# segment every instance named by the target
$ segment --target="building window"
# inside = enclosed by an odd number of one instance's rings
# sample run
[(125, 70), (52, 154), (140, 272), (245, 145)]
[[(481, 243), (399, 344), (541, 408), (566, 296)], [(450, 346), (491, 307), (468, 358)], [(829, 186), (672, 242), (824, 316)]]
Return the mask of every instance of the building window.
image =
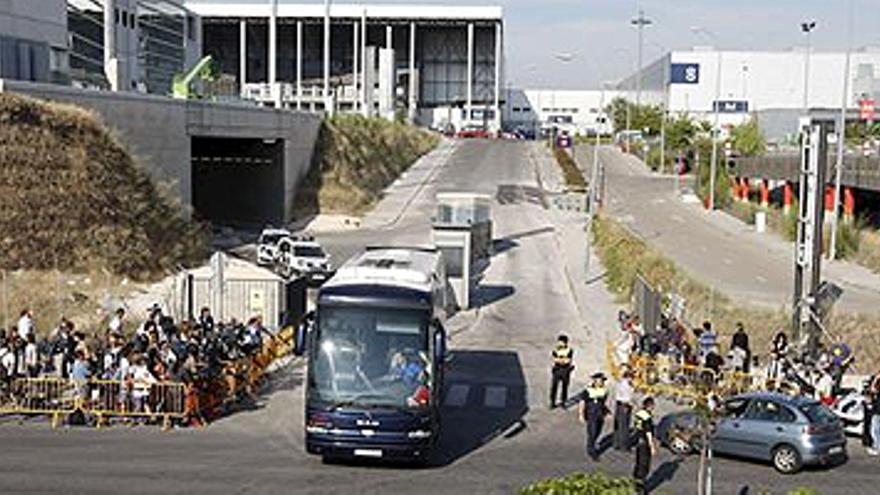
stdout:
[(126, 11), (122, 11), (122, 23), (123, 27), (128, 27), (128, 14)]
[(114, 11), (115, 19), (115, 23), (118, 24), (120, 23), (120, 12), (118, 8), (115, 8)]

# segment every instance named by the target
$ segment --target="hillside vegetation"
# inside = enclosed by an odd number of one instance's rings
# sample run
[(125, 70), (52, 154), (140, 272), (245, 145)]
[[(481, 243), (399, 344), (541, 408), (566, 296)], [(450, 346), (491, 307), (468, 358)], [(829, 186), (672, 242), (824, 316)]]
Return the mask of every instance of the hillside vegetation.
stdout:
[(438, 143), (438, 137), (430, 132), (415, 127), (378, 118), (366, 118), (355, 115), (341, 115), (325, 121), (321, 130), (315, 155), (318, 162), (312, 169), (297, 194), (297, 216), (321, 213), (334, 213), (354, 215), (363, 214), (380, 200), (382, 191), (419, 158), (433, 149)]
[(205, 254), (206, 232), (203, 227), (185, 219), (178, 204), (159, 191), (147, 174), (94, 114), (74, 106), (57, 104), (10, 94), (0, 94), (0, 269), (52, 269), (71, 270), (100, 268), (136, 279), (147, 279), (180, 265), (197, 260)]

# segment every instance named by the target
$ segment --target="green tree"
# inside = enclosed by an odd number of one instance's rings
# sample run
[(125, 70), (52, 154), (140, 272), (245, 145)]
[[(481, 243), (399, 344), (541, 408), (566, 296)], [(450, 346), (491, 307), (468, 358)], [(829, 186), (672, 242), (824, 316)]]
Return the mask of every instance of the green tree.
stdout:
[(663, 114), (662, 108), (657, 105), (637, 105), (622, 97), (617, 97), (608, 104), (605, 110), (612, 117), (614, 124), (615, 132), (619, 132), (626, 129), (627, 119), (627, 114), (629, 111), (630, 129), (644, 131), (649, 136), (659, 136)]
[(741, 156), (759, 156), (766, 152), (766, 140), (764, 135), (760, 128), (756, 118), (752, 118), (747, 122), (733, 128), (731, 132), (731, 140), (734, 148)]

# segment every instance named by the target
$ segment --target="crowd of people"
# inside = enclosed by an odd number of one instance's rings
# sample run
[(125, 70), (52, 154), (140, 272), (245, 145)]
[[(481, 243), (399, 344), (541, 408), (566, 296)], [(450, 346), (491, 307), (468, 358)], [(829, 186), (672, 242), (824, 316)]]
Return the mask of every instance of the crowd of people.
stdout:
[[(87, 331), (79, 328), (67, 318), (62, 318), (54, 328), (47, 332), (38, 332), (31, 309), (23, 309), (15, 327), (0, 331), (0, 384), (3, 402), (15, 402), (23, 391), (15, 387), (18, 378), (59, 378), (82, 384), (106, 381), (117, 384), (116, 398), (125, 409), (137, 412), (150, 411), (162, 406), (150, 402), (152, 384), (167, 382), (182, 383), (193, 400), (197, 401), (201, 388), (209, 387), (211, 383), (224, 382), (235, 364), (249, 359), (260, 350), (268, 333), (257, 315), (244, 324), (233, 319), (227, 322), (215, 321), (209, 308), (202, 308), (197, 318), (176, 322), (156, 304), (151, 307), (143, 321), (132, 321), (124, 308), (118, 308), (99, 330)], [(90, 395), (86, 385), (80, 385), (78, 393), (86, 400)]]
[[(840, 394), (842, 378), (853, 362), (854, 356), (849, 346), (842, 342), (826, 347), (820, 344), (816, 359), (796, 353), (784, 331), (776, 333), (763, 354), (753, 351), (748, 333), (742, 323), (737, 323), (725, 351), (717, 331), (709, 321), (703, 322), (701, 326), (690, 329), (678, 319), (661, 317), (657, 331), (646, 332), (638, 317), (621, 311), (618, 316), (621, 334), (616, 346), (618, 362), (627, 363), (634, 356), (648, 357), (658, 363), (658, 368), (664, 369), (680, 379), (693, 378), (708, 386), (714, 386), (726, 379), (744, 388), (759, 388), (813, 396), (828, 405)], [(694, 373), (675, 373), (682, 370), (700, 370)]]

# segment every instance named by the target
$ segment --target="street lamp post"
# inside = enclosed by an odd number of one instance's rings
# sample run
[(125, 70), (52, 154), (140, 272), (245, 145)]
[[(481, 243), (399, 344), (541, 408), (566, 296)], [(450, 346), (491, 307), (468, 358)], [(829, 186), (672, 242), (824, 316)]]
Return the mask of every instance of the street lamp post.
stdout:
[(829, 249), (829, 259), (836, 259), (837, 243), (837, 228), (839, 219), (841, 181), (842, 169), (844, 165), (844, 159), (846, 132), (845, 128), (846, 122), (846, 116), (849, 97), (849, 84), (854, 25), (854, 0), (848, 0), (848, 26), (847, 30), (848, 36), (844, 72), (843, 77), (844, 79), (840, 118), (838, 123), (836, 163), (834, 190), (834, 208), (832, 216), (831, 234)]
[(638, 71), (636, 77), (637, 92), (636, 97), (636, 106), (640, 105), (641, 101), (641, 83), (643, 63), (643, 34), (644, 28), (651, 25), (653, 21), (652, 21), (646, 17), (643, 10), (639, 10), (638, 17), (631, 20), (631, 25), (636, 26), (638, 33)]
[(722, 67), (722, 53), (718, 47), (717, 38), (713, 32), (701, 27), (692, 27), (691, 29), (696, 35), (701, 33), (712, 39), (713, 43), (715, 44), (716, 58), (715, 96), (713, 104), (714, 121), (712, 128), (712, 147), (710, 163), (710, 176), (708, 209), (713, 212), (715, 208), (715, 187), (718, 152), (718, 137), (720, 114), (720, 102)]
[(813, 30), (816, 28), (817, 24), (815, 20), (812, 20), (801, 23), (801, 30), (806, 36), (806, 49), (804, 75), (804, 86), (803, 103), (804, 115), (807, 115), (809, 110), (809, 90), (810, 68), (811, 46), (811, 38)]

